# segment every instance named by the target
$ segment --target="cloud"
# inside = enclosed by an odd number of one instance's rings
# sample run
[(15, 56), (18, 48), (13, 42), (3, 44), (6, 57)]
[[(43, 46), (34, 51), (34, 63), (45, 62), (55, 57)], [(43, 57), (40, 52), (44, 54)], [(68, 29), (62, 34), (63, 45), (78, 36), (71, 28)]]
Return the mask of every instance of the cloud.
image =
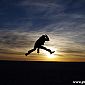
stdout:
[(26, 32), (12, 31), (0, 31), (0, 48), (3, 50), (1, 52), (6, 50), (7, 51), (8, 49), (8, 52), (15, 51), (21, 52), (26, 51), (27, 48), (30, 49), (33, 47), (34, 43), (38, 38), (39, 36), (43, 34), (43, 32), (37, 33), (39, 32)]
[[(43, 34), (47, 34), (49, 36), (50, 40), (50, 41), (45, 43), (45, 45), (47, 48), (51, 47), (57, 49), (58, 49), (58, 50), (61, 54), (62, 52), (66, 55), (76, 56), (77, 57), (76, 55), (80, 56), (84, 56), (85, 50), (85, 49), (84, 45), (77, 43), (73, 40), (70, 39), (73, 38), (69, 36), (73, 36), (69, 33), (67, 34), (62, 34), (64, 33), (61, 34), (53, 32), (44, 32), (46, 31), (38, 32), (40, 31), (36, 32), (35, 31), (27, 32), (11, 31), (7, 32), (6, 30), (6, 32), (2, 31), (0, 31), (0, 42), (1, 40), (0, 45), (0, 49), (1, 47), (0, 52), (1, 54), (5, 54), (12, 55), (10, 54), (17, 55), (24, 55), (24, 53), (26, 53), (29, 49), (33, 48), (35, 41)], [(32, 56), (34, 55), (33, 53)]]
[[(24, 47), (25, 46), (27, 42), (27, 38), (31, 39), (30, 38), (30, 37), (26, 35), (22, 34), (24, 33), (11, 32), (1, 32), (0, 37), (0, 39), (1, 43), (2, 43), (9, 46), (10, 47)], [(1, 35), (2, 34), (4, 35)], [(29, 35), (29, 34), (28, 33), (28, 35)]]
[[(14, 50), (22, 52), (28, 48), (28, 49), (32, 48), (34, 43), (40, 35), (44, 34), (48, 34), (51, 40), (51, 42), (49, 42), (45, 45), (48, 46), (52, 46), (56, 48), (58, 48), (62, 51), (68, 50), (71, 52), (75, 51), (73, 50), (85, 51), (85, 17), (84, 13), (85, 13), (83, 9), (85, 8), (84, 6), (85, 2), (83, 1), (79, 1), (67, 0), (66, 2), (63, 0), (27, 0), (24, 0), (20, 1), (14, 1), (14, 3), (10, 2), (8, 5), (9, 6), (8, 9), (6, 4), (6, 7), (4, 4), (4, 8), (1, 9), (0, 20), (0, 46), (3, 51), (6, 49), (6, 51), (11, 49), (13, 52)], [(82, 8), (81, 10), (79, 9)]]
[[(57, 26), (55, 26), (55, 30), (62, 29), (66, 30), (65, 31), (69, 29), (69, 30), (73, 28), (74, 28), (75, 31), (75, 27), (77, 30), (77, 26), (79, 29), (79, 25), (81, 28), (83, 24), (83, 29), (84, 27), (85, 20), (84, 16), (85, 17), (83, 13), (80, 13), (80, 14), (76, 12), (78, 10), (74, 10), (76, 11), (72, 13), (67, 12), (72, 9), (69, 8), (73, 8), (73, 10), (77, 8), (79, 4), (79, 7), (81, 7), (81, 5), (85, 2), (79, 1), (75, 1), (71, 0), (64, 2), (66, 1), (60, 0), (56, 0), (58, 1), (54, 0), (55, 1), (50, 0), (23, 0), (21, 1), (14, 1), (13, 4), (10, 0), (11, 5), (10, 3), (9, 6), (10, 8), (6, 10), (2, 9), (4, 13), (5, 14), (1, 16), (4, 18), (1, 18), (1, 19), (3, 23), (1, 23), (1, 27), (0, 29), (2, 29), (6, 30), (6, 29), (10, 30), (14, 30), (33, 31), (33, 30), (36, 31), (42, 29), (40, 30), (45, 30), (45, 29), (47, 26), (55, 24)], [(50, 28), (45, 31), (50, 30), (52, 31), (54, 28)], [(5, 8), (7, 8), (6, 6), (8, 5), (6, 5)], [(76, 6), (74, 5), (77, 4)], [(14, 9), (9, 9), (12, 8)], [(80, 10), (79, 12), (81, 12)]]

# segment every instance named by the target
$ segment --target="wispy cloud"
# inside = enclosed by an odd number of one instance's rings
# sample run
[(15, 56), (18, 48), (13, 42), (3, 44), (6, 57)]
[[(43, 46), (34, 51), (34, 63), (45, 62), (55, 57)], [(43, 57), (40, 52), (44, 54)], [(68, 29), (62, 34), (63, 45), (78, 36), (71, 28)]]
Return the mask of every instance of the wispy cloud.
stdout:
[[(12, 52), (10, 51), (21, 52), (25, 52), (30, 49), (34, 47), (33, 46), (35, 42), (42, 34), (46, 34), (50, 37), (50, 41), (45, 44), (45, 45), (49, 47), (53, 47), (57, 49), (61, 49), (59, 51), (63, 52), (61, 51), (68, 52), (64, 50), (72, 50), (69, 52), (74, 52), (75, 50), (78, 54), (78, 52), (82, 52), (85, 51), (84, 45), (80, 44), (82, 43), (76, 43), (75, 40), (71, 39), (73, 38), (71, 37), (75, 35), (63, 34), (61, 34), (53, 32), (46, 32), (42, 31), (44, 32), (29, 32), (31, 33), (27, 32), (5, 32), (0, 35), (0, 42), (1, 40), (0, 45), (1, 49), (2, 49), (1, 53), (6, 52), (8, 49), (8, 53)], [(78, 40), (76, 41), (78, 42)]]
[[(46, 43), (45, 45), (49, 47), (51, 46), (57, 48), (55, 49), (60, 49), (59, 51), (66, 53), (71, 53), (71, 56), (73, 52), (77, 53), (74, 55), (77, 55), (79, 51), (81, 53), (79, 54), (80, 56), (82, 52), (85, 52), (85, 14), (85, 1), (83, 0), (82, 1), (66, 0), (66, 2), (63, 0), (28, 0), (14, 1), (4, 0), (3, 4), (2, 2), (1, 2), (4, 6), (3, 8), (1, 4), (1, 8), (2, 7), (0, 11), (0, 48), (0, 53), (7, 53), (12, 54), (10, 53), (15, 53), (15, 51), (20, 52), (24, 52), (33, 47), (34, 43), (42, 34), (46, 34), (49, 35), (50, 39), (50, 42)], [(6, 2), (9, 1), (10, 3)]]

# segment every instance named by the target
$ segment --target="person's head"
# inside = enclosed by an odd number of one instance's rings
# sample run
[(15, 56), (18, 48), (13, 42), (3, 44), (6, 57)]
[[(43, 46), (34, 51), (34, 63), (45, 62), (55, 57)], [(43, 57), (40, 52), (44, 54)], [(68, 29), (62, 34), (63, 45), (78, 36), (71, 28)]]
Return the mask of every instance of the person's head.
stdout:
[(49, 37), (45, 34), (44, 36), (43, 34), (45, 41), (49, 41)]

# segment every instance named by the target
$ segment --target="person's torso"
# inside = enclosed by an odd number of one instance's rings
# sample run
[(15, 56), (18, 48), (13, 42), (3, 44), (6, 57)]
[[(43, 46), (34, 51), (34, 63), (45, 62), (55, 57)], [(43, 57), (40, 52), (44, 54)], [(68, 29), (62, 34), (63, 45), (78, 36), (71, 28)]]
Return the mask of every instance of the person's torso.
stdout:
[(39, 46), (44, 45), (45, 41), (44, 39), (39, 39), (35, 42), (35, 46)]

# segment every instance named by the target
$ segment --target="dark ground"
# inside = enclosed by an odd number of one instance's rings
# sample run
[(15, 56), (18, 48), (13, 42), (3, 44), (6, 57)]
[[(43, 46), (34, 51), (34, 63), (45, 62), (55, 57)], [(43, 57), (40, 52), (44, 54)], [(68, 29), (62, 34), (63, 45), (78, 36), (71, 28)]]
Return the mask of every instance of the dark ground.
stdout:
[[(84, 81), (85, 79), (85, 63), (72, 63), (56, 62), (31, 62), (27, 61), (29, 62), (17, 61), (0, 61), (0, 85), (22, 85), (20, 84), (25, 85), (77, 85), (79, 84), (74, 84), (71, 82), (76, 81)], [(79, 85), (81, 85), (80, 83)]]

